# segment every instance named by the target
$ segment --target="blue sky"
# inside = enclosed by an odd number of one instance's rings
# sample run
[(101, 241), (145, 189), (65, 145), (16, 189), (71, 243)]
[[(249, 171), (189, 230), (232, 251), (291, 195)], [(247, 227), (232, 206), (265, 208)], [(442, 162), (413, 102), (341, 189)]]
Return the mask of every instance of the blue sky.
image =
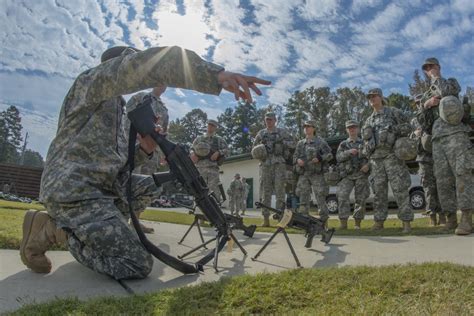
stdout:
[[(223, 0), (169, 1), (147, 0), (114, 1), (56, 0), (0, 0), (0, 53), (0, 110), (11, 104), (19, 106), (23, 116), (24, 129), (30, 133), (29, 148), (38, 151), (44, 156), (55, 133), (58, 115), (63, 99), (74, 79), (80, 72), (97, 64), (102, 51), (113, 45), (131, 45), (141, 49), (153, 46), (178, 45), (195, 51), (206, 59), (225, 66), (229, 70), (249, 73), (273, 80), (273, 86), (264, 89), (264, 96), (256, 101), (262, 106), (271, 103), (284, 103), (292, 92), (311, 86), (350, 87), (381, 87), (385, 93), (396, 92), (408, 94), (408, 87), (415, 69), (419, 68), (426, 57), (437, 56), (442, 64), (442, 73), (448, 77), (456, 77), (463, 88), (474, 85), (472, 58), (474, 50), (474, 0), (433, 1), (416, 0), (406, 1), (358, 0), (348, 1), (312, 0), (302, 1), (280, 0), (253, 0), (231, 1)], [(236, 105), (231, 95), (207, 96), (179, 89), (168, 89), (164, 96), (172, 118), (180, 117), (197, 106), (214, 118), (227, 107)]]

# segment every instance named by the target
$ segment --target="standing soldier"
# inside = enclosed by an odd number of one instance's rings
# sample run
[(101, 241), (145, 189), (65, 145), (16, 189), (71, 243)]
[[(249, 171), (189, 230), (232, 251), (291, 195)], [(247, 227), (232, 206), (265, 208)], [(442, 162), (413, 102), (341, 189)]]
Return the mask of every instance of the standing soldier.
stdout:
[[(166, 91), (166, 86), (160, 85), (153, 89), (150, 93), (141, 92), (136, 94), (131, 97), (126, 106), (127, 112), (134, 110), (137, 106), (143, 102), (144, 98), (151, 98), (151, 105), (157, 117), (156, 123), (161, 127), (163, 134), (166, 134), (169, 120), (168, 110), (159, 97)], [(134, 172), (139, 174), (150, 175), (158, 171), (161, 160), (165, 158), (158, 146), (156, 148), (152, 156), (148, 159), (143, 160), (143, 162), (135, 167)], [(141, 223), (142, 230), (146, 233), (153, 233), (154, 229), (146, 226)], [(130, 123), (127, 118), (126, 130), (127, 130), (126, 134), (129, 135)], [(143, 210), (137, 210), (135, 213), (138, 219), (143, 212)]]
[[(457, 228), (454, 232), (458, 235), (469, 235), (472, 231), (472, 213), (474, 202), (474, 149), (469, 139), (470, 127), (466, 124), (469, 119), (470, 108), (467, 104), (463, 105), (458, 98), (460, 87), (456, 79), (452, 78), (446, 79), (441, 76), (440, 65), (436, 58), (427, 58), (421, 69), (430, 79), (431, 85), (429, 91), (425, 92), (421, 101), (423, 105), (422, 120), (428, 127), (432, 122), (432, 146), (434, 165), (434, 171), (436, 179), (439, 199), (442, 211), (447, 217), (446, 230)], [(456, 212), (459, 208), (462, 213), (461, 222), (458, 227)]]
[(316, 122), (312, 120), (304, 122), (304, 130), (306, 137), (297, 143), (293, 159), (295, 165), (295, 169), (299, 176), (296, 189), (296, 194), (300, 200), (300, 209), (302, 213), (308, 214), (310, 209), (311, 193), (313, 190), (318, 207), (321, 220), (325, 221), (328, 219), (329, 213), (326, 202), (326, 198), (329, 192), (329, 188), (324, 176), (325, 166), (333, 157), (331, 149), (325, 140), (316, 135)]
[(244, 190), (243, 191), (242, 208), (242, 215), (245, 215), (245, 213), (247, 205), (247, 200), (250, 189), (250, 185), (246, 182), (246, 178), (242, 177), (242, 182)]
[(417, 114), (412, 123), (414, 130), (412, 133), (411, 138), (417, 139), (417, 155), (416, 160), (419, 166), (419, 172), (426, 200), (426, 214), (429, 214), (431, 226), (444, 225), (446, 224), (446, 217), (443, 213), (442, 214), (437, 192), (436, 179), (434, 175), (431, 135), (432, 133), (432, 126), (428, 126), (423, 128), (417, 118), (422, 117), (423, 105), (421, 104), (422, 94), (415, 96), (415, 103), (417, 110)]
[[(260, 197), (264, 205), (271, 205), (271, 201), (272, 193), (275, 192), (276, 196), (276, 208), (283, 210), (285, 207), (285, 183), (286, 179), (285, 170), (285, 161), (291, 157), (291, 151), (294, 147), (294, 141), (289, 132), (285, 129), (276, 127), (276, 115), (272, 111), (265, 114), (265, 120), (266, 128), (258, 132), (254, 141), (252, 151), (252, 156), (257, 159), (261, 160), (260, 165)], [(264, 218), (263, 226), (268, 228), (270, 212), (264, 208), (262, 211)]]
[(232, 215), (239, 215), (239, 210), (243, 209), (242, 208), (242, 206), (244, 191), (244, 187), (242, 182), (240, 178), (240, 174), (238, 173), (234, 175), (234, 180), (231, 182), (227, 192), (229, 199), (229, 207)]
[(350, 208), (349, 197), (354, 187), (355, 190), (355, 199), (354, 212), (353, 216), (355, 220), (355, 228), (360, 230), (361, 222), (364, 218), (366, 205), (365, 201), (369, 197), (370, 193), (368, 178), (369, 165), (368, 160), (362, 153), (363, 141), (358, 137), (359, 129), (359, 123), (350, 119), (345, 124), (349, 138), (340, 143), (337, 152), (336, 157), (338, 164), (338, 168), (342, 178), (337, 186), (337, 195), (339, 206), (340, 229), (347, 229), (347, 223), (350, 213)]
[(228, 151), (228, 146), (224, 139), (216, 134), (216, 131), (219, 125), (217, 121), (210, 119), (207, 125), (207, 132), (203, 135), (197, 137), (192, 144), (193, 150), (191, 153), (191, 158), (195, 164), (198, 170), (206, 182), (211, 192), (213, 192), (217, 198), (218, 202), (222, 202), (223, 199), (222, 194), (219, 188), (219, 166), (223, 163)]
[(374, 204), (374, 208), (375, 212), (374, 217), (375, 222), (373, 228), (375, 230), (383, 229), (384, 223), (388, 215), (388, 186), (389, 182), (393, 191), (398, 207), (398, 217), (403, 223), (403, 232), (407, 233), (411, 231), (411, 227), (410, 223), (413, 219), (414, 215), (409, 200), (409, 190), (411, 182), (409, 171), (404, 161), (400, 159), (395, 155), (394, 146), (397, 139), (408, 135), (411, 131), (411, 127), (406, 117), (400, 110), (390, 107), (386, 107), (381, 88), (370, 89), (367, 95), (370, 104), (374, 111), (365, 122), (362, 133), (364, 141), (364, 152), (368, 157), (370, 161), (370, 166), (374, 182), (373, 188), (375, 193)]

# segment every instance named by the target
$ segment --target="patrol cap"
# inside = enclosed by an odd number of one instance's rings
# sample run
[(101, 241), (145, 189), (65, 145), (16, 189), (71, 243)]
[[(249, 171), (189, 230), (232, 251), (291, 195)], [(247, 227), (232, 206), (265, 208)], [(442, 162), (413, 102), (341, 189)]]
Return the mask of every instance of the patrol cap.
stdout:
[(273, 112), (268, 112), (265, 114), (265, 118), (271, 118), (276, 120), (276, 114)]
[(353, 120), (349, 120), (345, 122), (345, 126), (346, 128), (354, 126), (359, 127), (359, 123), (357, 121)]
[(239, 175), (241, 174), (237, 173), (236, 172), (235, 177), (239, 177), (238, 178), (241, 176)]
[(426, 68), (426, 66), (431, 65), (438, 65), (438, 66), (440, 65), (438, 59), (434, 57), (429, 57), (431, 58), (427, 58), (422, 66), (422, 70), (425, 70)]
[(217, 127), (219, 127), (219, 123), (215, 120), (213, 119), (209, 119), (207, 122), (207, 124), (213, 125)]
[(383, 94), (381, 89), (379, 88), (374, 88), (369, 90), (366, 96), (367, 98), (371, 98), (369, 97), (373, 95), (379, 95), (383, 100)]
[(316, 128), (316, 121), (312, 120), (308, 120), (304, 122), (303, 127), (309, 126), (315, 128)]
[(141, 51), (140, 50), (133, 47), (127, 46), (115, 46), (110, 48), (109, 48), (102, 53), (101, 58), (101, 63), (102, 63), (113, 58), (119, 57), (124, 51), (129, 50), (130, 50), (130, 53), (137, 52)]

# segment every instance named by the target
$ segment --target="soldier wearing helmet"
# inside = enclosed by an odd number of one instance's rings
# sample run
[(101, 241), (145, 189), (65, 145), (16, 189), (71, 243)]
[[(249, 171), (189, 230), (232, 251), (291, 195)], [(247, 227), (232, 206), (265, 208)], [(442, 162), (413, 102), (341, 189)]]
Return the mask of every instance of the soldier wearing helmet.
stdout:
[[(268, 112), (265, 116), (265, 120), (266, 128), (259, 131), (256, 136), (252, 148), (252, 155), (260, 157), (260, 197), (264, 205), (271, 205), (271, 197), (274, 191), (276, 198), (276, 208), (281, 209), (285, 208), (286, 161), (290, 158), (295, 145), (293, 138), (287, 130), (276, 126), (276, 116), (274, 112)], [(269, 226), (269, 220), (270, 212), (264, 208), (262, 211), (264, 218), (263, 226)]]
[(410, 223), (414, 216), (409, 200), (410, 174), (405, 162), (396, 156), (394, 150), (394, 146), (397, 140), (402, 137), (408, 136), (411, 131), (411, 127), (406, 116), (398, 109), (384, 106), (385, 102), (381, 88), (370, 89), (367, 96), (370, 105), (373, 109), (372, 113), (365, 122), (363, 127), (364, 149), (364, 153), (368, 156), (371, 169), (371, 174), (374, 180), (373, 188), (375, 193), (374, 206), (375, 213), (374, 216), (375, 223), (373, 227), (374, 230), (381, 230), (388, 215), (388, 187), (389, 183), (394, 193), (398, 207), (398, 217), (403, 223), (403, 232), (408, 233), (411, 229)]
[[(432, 146), (434, 165), (434, 173), (436, 180), (441, 210), (448, 217), (444, 229), (448, 231), (454, 229), (457, 235), (469, 235), (472, 231), (472, 216), (474, 201), (474, 150), (469, 139), (470, 127), (467, 123), (469, 116), (470, 109), (468, 104), (463, 105), (459, 99), (460, 87), (456, 79), (452, 78), (445, 79), (441, 75), (441, 67), (439, 61), (435, 58), (427, 58), (422, 66), (424, 72), (430, 79), (430, 90), (424, 93), (422, 100), (423, 107), (419, 118), (423, 128), (431, 132), (432, 138)], [(459, 227), (457, 221), (457, 209), (461, 209), (462, 215)], [(435, 95), (430, 91), (436, 91)]]
[(228, 151), (228, 146), (225, 140), (220, 136), (216, 135), (216, 132), (219, 126), (218, 122), (210, 118), (207, 123), (207, 132), (204, 134), (199, 136), (193, 141), (191, 157), (201, 175), (202, 175), (208, 186), (211, 192), (214, 192), (219, 202), (222, 202), (221, 190), (219, 190), (219, 166), (223, 163)]

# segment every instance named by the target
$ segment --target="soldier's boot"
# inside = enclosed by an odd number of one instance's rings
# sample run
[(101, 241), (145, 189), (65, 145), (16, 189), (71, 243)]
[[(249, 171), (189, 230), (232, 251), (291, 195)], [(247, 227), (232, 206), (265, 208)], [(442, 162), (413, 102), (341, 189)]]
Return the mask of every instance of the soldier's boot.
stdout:
[(375, 221), (373, 227), (372, 225), (372, 230), (374, 231), (378, 231), (383, 229), (384, 227), (384, 221)]
[(355, 219), (355, 227), (353, 227), (357, 230), (361, 229), (361, 219)]
[(472, 230), (472, 210), (463, 210), (462, 213), (460, 222), (458, 226), (455, 231), (456, 236), (457, 235), (467, 235), (471, 234)]
[(440, 213), (438, 214), (439, 218), (438, 225), (446, 225), (446, 216), (443, 214)]
[(340, 224), (339, 229), (346, 229), (348, 228), (347, 223), (348, 225), (348, 219), (340, 219)]
[(410, 233), (411, 231), (411, 225), (410, 221), (403, 221), (403, 226), (402, 233)]
[(447, 220), (445, 226), (443, 227), (443, 231), (449, 231), (455, 229), (458, 225), (457, 220), (457, 216), (456, 212), (452, 213), (449, 213), (447, 216)]
[(270, 227), (270, 223), (269, 216), (264, 216), (264, 220), (262, 226), (263, 227)]
[(23, 238), (20, 247), (20, 254), (22, 262), (29, 268), (35, 272), (40, 273), (49, 273), (52, 267), (50, 259), (45, 254), (46, 251), (54, 245), (65, 245), (67, 240), (67, 235), (65, 231), (57, 227), (49, 215), (43, 211), (29, 210), (25, 215), (23, 223)]
[(430, 216), (430, 226), (437, 226), (438, 224), (437, 220), (436, 213), (432, 213)]

